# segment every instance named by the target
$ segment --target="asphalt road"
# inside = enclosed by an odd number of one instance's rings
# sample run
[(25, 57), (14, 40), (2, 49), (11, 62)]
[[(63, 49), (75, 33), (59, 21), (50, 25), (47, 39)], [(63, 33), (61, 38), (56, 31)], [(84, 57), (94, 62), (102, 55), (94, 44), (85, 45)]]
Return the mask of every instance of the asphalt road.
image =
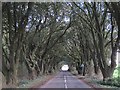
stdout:
[(90, 90), (95, 90), (93, 89), (88, 85), (81, 80), (77, 78), (77, 77), (73, 75), (69, 72), (59, 72), (61, 73), (57, 73), (59, 74), (57, 75), (53, 78), (47, 82), (47, 83), (40, 87), (41, 88), (59, 88), (57, 89), (62, 88), (68, 89), (71, 88), (84, 88), (82, 89), (87, 88)]

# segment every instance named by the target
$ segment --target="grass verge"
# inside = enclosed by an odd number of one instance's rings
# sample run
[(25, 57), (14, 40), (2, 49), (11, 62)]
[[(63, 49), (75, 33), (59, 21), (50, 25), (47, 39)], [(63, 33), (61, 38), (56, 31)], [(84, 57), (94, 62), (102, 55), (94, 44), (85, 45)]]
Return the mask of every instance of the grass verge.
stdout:
[(24, 80), (20, 82), (18, 87), (16, 88), (40, 88), (41, 85), (45, 84), (45, 83), (56, 75), (56, 73), (49, 75), (40, 76), (33, 80)]

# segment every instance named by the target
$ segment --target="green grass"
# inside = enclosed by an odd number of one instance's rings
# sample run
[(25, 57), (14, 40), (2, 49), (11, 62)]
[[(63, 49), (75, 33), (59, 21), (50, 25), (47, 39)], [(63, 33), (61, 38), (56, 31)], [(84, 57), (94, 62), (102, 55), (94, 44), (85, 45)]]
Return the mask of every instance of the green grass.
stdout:
[(120, 67), (118, 67), (114, 70), (113, 77), (114, 78), (120, 77)]
[(110, 79), (106, 81), (100, 81), (99, 83), (103, 85), (113, 86), (120, 87), (120, 67), (117, 67), (114, 71), (112, 79)]
[(109, 80), (105, 81), (101, 81), (97, 83), (100, 83), (102, 85), (106, 85), (111, 86), (120, 87), (120, 78), (119, 77), (117, 78), (113, 78)]

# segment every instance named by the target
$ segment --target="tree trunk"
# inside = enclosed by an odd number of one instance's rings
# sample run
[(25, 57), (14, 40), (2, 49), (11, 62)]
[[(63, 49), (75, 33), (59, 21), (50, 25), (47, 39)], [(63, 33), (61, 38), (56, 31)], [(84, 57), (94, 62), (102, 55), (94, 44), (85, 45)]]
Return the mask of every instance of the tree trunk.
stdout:
[(105, 81), (111, 78), (113, 74), (114, 70), (115, 69), (111, 69), (109, 66), (107, 67), (106, 68), (101, 70), (103, 75), (103, 81)]
[(86, 74), (86, 64), (84, 62), (84, 66), (82, 71), (84, 72), (82, 73), (84, 77)]
[(99, 71), (98, 60), (97, 60), (95, 52), (92, 54), (92, 57), (94, 65), (94, 70), (95, 74), (97, 74), (98, 76)]
[[(7, 77), (8, 81), (7, 79), (7, 84), (12, 84), (16, 86), (17, 86), (18, 83), (17, 78), (17, 73), (19, 60), (17, 56), (15, 57), (17, 57), (15, 61), (14, 51), (13, 46), (12, 44), (10, 51), (10, 57), (9, 55), (10, 61), (10, 68), (8, 74), (8, 79)], [(19, 54), (19, 53), (18, 52), (18, 54)]]
[(80, 73), (81, 75), (80, 66), (80, 62), (77, 62), (76, 68), (79, 75)]
[(35, 68), (37, 76), (39, 76), (40, 72), (40, 69), (38, 65), (39, 64), (35, 65)]

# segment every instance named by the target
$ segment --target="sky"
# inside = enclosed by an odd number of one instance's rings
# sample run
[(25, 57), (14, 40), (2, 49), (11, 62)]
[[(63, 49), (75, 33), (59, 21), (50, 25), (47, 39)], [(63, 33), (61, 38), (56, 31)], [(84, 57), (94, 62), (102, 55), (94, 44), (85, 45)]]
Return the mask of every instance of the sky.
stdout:
[(69, 67), (68, 65), (63, 65), (61, 69), (63, 70), (61, 71), (66, 71), (70, 68)]

